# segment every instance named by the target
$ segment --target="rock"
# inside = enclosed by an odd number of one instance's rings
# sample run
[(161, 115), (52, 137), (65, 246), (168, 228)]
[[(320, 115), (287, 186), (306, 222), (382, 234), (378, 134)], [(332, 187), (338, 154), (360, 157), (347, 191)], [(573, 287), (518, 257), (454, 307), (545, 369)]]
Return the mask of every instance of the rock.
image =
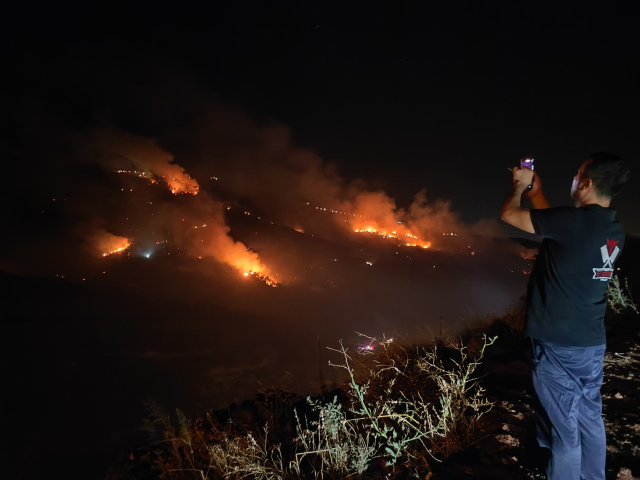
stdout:
[(624, 468), (621, 468), (617, 475), (616, 480), (638, 480), (637, 478), (632, 476), (632, 473), (630, 469), (626, 468), (622, 467)]
[(497, 441), (504, 445), (503, 449), (504, 448), (509, 447), (518, 447), (520, 444), (519, 440), (507, 434), (500, 434), (495, 437)]

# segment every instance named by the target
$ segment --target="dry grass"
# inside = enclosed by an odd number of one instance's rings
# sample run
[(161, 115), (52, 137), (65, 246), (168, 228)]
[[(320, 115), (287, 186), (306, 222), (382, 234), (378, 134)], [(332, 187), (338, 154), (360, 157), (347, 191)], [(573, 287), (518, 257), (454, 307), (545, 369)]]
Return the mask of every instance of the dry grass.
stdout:
[[(491, 408), (475, 375), (486, 349), (494, 340), (485, 338), (477, 357), (471, 358), (462, 344), (421, 347), (405, 347), (370, 338), (374, 350), (351, 352), (341, 344), (336, 351), (340, 359), (334, 366), (345, 370), (349, 379), (341, 394), (332, 398), (299, 400), (296, 396), (279, 391), (265, 392), (258, 403), (263, 406), (263, 426), (241, 426), (232, 422), (224, 424), (209, 415), (192, 423), (179, 411), (172, 418), (151, 404), (147, 426), (152, 438), (149, 448), (131, 454), (129, 474), (113, 474), (108, 478), (219, 479), (249, 479), (264, 480), (314, 478), (368, 478), (378, 473), (397, 478), (412, 473), (424, 478), (430, 474), (430, 464), (466, 447), (474, 441), (476, 424), (481, 415)], [(271, 428), (277, 429), (275, 437), (269, 433)], [(131, 475), (135, 469), (145, 475)]]
[[(486, 348), (496, 340), (483, 336), (483, 342), (475, 358), (471, 358), (462, 342), (424, 347), (405, 347), (383, 340), (375, 351), (365, 350), (351, 356), (343, 346), (339, 351), (345, 361), (337, 366), (344, 369), (349, 373), (351, 409), (378, 443), (379, 453), (388, 465), (401, 464), (418, 469), (428, 467), (429, 462), (446, 457), (465, 448), (474, 440), (475, 427), (480, 417), (491, 408), (491, 404), (483, 397), (483, 390), (475, 373), (483, 358)], [(369, 339), (375, 344), (375, 339)]]

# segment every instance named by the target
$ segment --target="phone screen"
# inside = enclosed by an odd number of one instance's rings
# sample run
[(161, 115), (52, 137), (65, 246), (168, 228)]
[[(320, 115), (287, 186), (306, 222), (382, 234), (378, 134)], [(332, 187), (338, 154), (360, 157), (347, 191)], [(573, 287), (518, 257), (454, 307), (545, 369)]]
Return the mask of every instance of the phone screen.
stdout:
[(532, 170), (534, 170), (534, 159), (532, 158), (522, 158), (520, 162), (520, 167), (522, 168), (526, 168)]

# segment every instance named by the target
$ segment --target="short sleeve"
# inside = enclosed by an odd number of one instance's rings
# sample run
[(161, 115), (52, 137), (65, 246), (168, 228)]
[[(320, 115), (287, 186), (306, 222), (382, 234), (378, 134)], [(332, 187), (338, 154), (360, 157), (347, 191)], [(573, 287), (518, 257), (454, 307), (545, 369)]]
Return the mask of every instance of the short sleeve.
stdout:
[(557, 207), (559, 208), (537, 209), (530, 210), (531, 221), (536, 234), (545, 238), (558, 239), (571, 230), (576, 224), (578, 209), (571, 207)]

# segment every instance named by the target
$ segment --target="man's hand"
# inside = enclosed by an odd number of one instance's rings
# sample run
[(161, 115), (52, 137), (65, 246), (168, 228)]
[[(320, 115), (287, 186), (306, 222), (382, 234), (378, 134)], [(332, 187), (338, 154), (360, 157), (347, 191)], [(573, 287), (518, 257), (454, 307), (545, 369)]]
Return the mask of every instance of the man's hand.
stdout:
[(542, 192), (542, 183), (538, 173), (534, 171), (534, 176), (531, 190), (525, 190), (524, 192), (526, 196), (530, 199), (533, 205), (534, 209), (545, 209), (550, 207), (549, 203), (545, 197)]
[(540, 178), (537, 172), (533, 170), (533, 179), (531, 184), (532, 188), (524, 192), (530, 198), (535, 197), (542, 193), (542, 183)]
[(501, 215), (502, 220), (513, 226), (529, 233), (535, 233), (531, 219), (529, 210), (521, 208), (521, 197), (533, 180), (534, 176), (534, 172), (528, 169), (524, 169), (517, 167), (511, 169), (513, 176), (513, 185), (511, 193), (505, 201), (502, 208)]
[(533, 182), (535, 174), (533, 170), (517, 167), (511, 169), (513, 174), (513, 178), (514, 190), (522, 194), (528, 187)]

